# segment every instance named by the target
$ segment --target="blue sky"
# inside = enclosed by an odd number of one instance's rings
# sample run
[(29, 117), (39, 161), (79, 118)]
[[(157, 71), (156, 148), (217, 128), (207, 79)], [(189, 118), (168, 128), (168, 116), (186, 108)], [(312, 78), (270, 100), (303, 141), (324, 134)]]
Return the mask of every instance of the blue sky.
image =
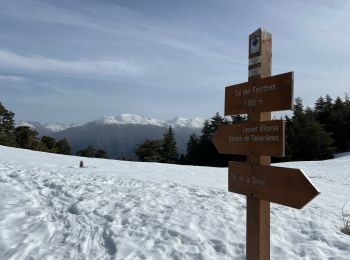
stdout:
[(114, 115), (122, 113), (133, 113), (161, 119), (170, 119), (180, 115), (188, 118), (196, 116), (210, 117), (216, 112), (224, 113), (224, 86), (247, 81), (248, 47), (248, 35), (261, 26), (271, 32), (273, 37), (273, 74), (295, 71), (295, 96), (301, 97), (306, 105), (312, 105), (319, 96), (329, 94), (333, 97), (341, 96), (350, 91), (350, 5), (349, 0), (319, 1), (236, 1), (226, 0), (178, 1), (152, 0), (148, 1), (86, 0), (82, 1), (26, 0), (0, 0), (0, 101), (15, 113), (17, 118), (42, 122), (71, 122), (82, 123), (106, 115)]

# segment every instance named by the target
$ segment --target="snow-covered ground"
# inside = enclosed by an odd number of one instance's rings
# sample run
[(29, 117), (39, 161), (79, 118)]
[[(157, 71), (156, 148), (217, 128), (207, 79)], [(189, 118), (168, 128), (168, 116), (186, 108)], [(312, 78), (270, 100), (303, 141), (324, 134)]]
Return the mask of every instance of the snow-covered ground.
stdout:
[[(245, 259), (245, 196), (227, 192), (227, 169), (130, 162), (84, 158), (43, 153), (0, 146), (0, 259), (158, 259)], [(350, 155), (345, 155), (336, 159), (319, 162), (295, 162), (279, 164), (280, 166), (302, 168), (322, 193), (303, 209), (299, 210), (273, 204), (271, 208), (271, 259), (350, 259), (350, 237), (339, 231), (343, 225), (341, 211), (344, 204), (350, 204)], [(82, 158), (86, 167), (81, 169), (77, 166)]]

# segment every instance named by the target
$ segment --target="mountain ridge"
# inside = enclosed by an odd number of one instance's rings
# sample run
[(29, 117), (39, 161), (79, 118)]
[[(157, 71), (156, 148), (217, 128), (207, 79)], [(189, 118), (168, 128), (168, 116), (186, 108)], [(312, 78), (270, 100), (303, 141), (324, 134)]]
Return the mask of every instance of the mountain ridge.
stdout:
[[(146, 125), (162, 127), (168, 127), (170, 126), (174, 128), (180, 127), (197, 128), (202, 128), (203, 125), (206, 118), (200, 117), (196, 117), (189, 119), (184, 118), (180, 116), (174, 118), (166, 121), (139, 115), (128, 113), (115, 116), (106, 115), (102, 117), (96, 119), (83, 124), (70, 123), (66, 124), (57, 122), (46, 123), (42, 123), (34, 121), (28, 121), (20, 119), (16, 121), (16, 126), (27, 126), (35, 130), (39, 131), (39, 135), (43, 135), (42, 132), (49, 133), (56, 133), (70, 128), (83, 126), (90, 124), (115, 125)], [(42, 130), (46, 129), (46, 131)]]
[(205, 119), (200, 117), (196, 117), (191, 119), (187, 119), (179, 116), (171, 120), (166, 121), (132, 114), (121, 114), (116, 116), (105, 116), (94, 120), (82, 125), (53, 123), (49, 124), (41, 124), (37, 122), (25, 121), (23, 120), (16, 122), (16, 126), (28, 126), (39, 133), (39, 137), (46, 135), (53, 137), (57, 140), (66, 138), (71, 146), (73, 154), (80, 150), (90, 146), (106, 151), (108, 158), (120, 159), (123, 158), (136, 159), (134, 152), (137, 146), (141, 144), (146, 140), (158, 140), (163, 138), (163, 134), (170, 125), (174, 130), (174, 136), (176, 140), (179, 155), (186, 153), (187, 143), (191, 134), (200, 135), (201, 129), (204, 123)]

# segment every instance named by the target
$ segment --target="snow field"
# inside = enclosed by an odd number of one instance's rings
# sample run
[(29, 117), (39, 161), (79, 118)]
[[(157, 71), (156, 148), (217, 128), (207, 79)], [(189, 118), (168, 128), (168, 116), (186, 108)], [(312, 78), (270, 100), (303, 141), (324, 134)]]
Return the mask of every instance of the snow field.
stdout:
[[(227, 169), (204, 167), (195, 167), (149, 163), (126, 162), (84, 158), (43, 153), (0, 146), (0, 242), (0, 259), (245, 259), (245, 196), (227, 192)], [(345, 156), (337, 159), (320, 162), (301, 162), (283, 163), (278, 166), (301, 168), (320, 189), (322, 193), (303, 209), (298, 210), (272, 204), (271, 211), (271, 259), (350, 259), (350, 238), (339, 231), (342, 225), (341, 209), (350, 197), (350, 156)], [(78, 168), (78, 163), (82, 159), (87, 167), (83, 169)]]

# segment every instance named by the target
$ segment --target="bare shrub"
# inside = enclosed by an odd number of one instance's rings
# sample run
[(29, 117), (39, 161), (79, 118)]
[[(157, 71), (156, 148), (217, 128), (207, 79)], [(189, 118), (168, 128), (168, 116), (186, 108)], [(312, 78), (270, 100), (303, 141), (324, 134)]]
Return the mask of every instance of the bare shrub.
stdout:
[(341, 231), (345, 234), (350, 235), (350, 212), (346, 213), (344, 209), (345, 209), (346, 204), (345, 203), (342, 209), (342, 214), (344, 225), (345, 226), (341, 228)]

